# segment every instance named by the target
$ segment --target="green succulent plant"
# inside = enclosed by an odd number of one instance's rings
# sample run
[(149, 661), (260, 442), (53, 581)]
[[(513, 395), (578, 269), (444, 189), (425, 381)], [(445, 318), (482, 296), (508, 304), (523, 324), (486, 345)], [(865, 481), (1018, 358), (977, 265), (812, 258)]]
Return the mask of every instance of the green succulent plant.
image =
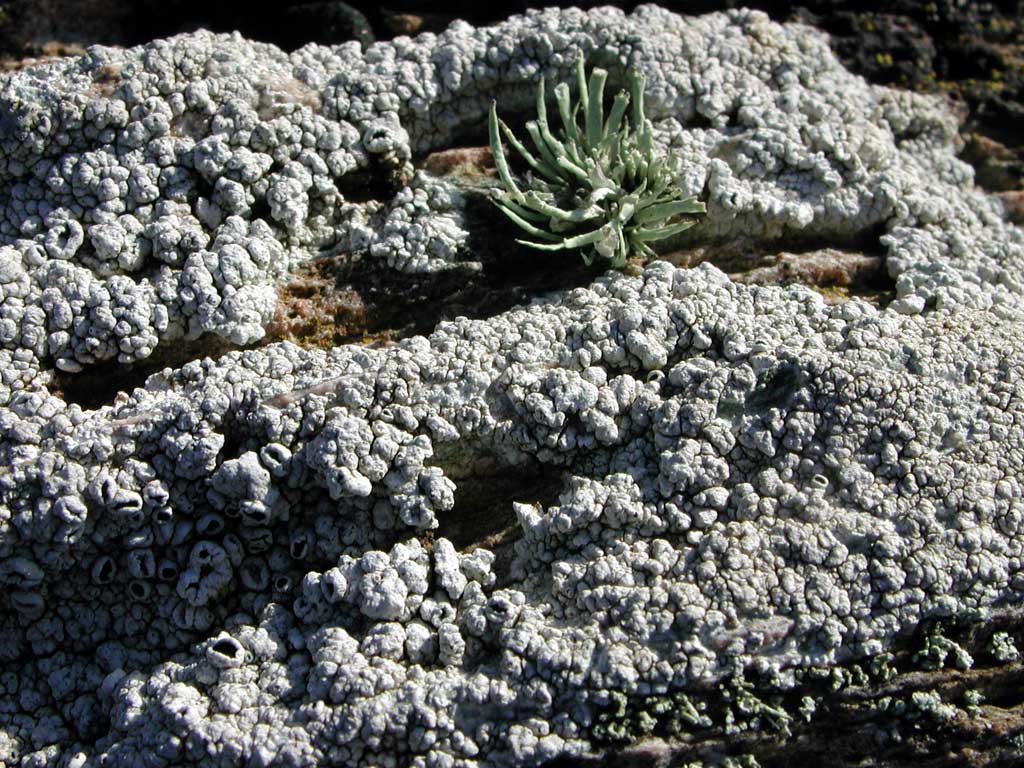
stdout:
[[(693, 196), (685, 197), (678, 185), (679, 159), (656, 152), (650, 121), (644, 116), (644, 75), (632, 70), (627, 73), (629, 92), (619, 91), (606, 115), (604, 96), (607, 72), (595, 67), (587, 81), (582, 58), (577, 61), (578, 101), (572, 105), (569, 86), (561, 82), (554, 90), (561, 126), (555, 133), (548, 121), (544, 78), (539, 83), (536, 98), (537, 117), (524, 126), (536, 151), (529, 150), (497, 115), (496, 102), (492, 102), (489, 118), (489, 139), (497, 170), (504, 188), (492, 198), (500, 211), (538, 241), (516, 240), (523, 245), (542, 250), (586, 248), (582, 257), (588, 265), (598, 256), (621, 268), (631, 254), (655, 255), (649, 244), (678, 234), (696, 223), (692, 218), (679, 218), (705, 213), (705, 206)], [(513, 179), (501, 140), (501, 135), (531, 169), (523, 189)]]

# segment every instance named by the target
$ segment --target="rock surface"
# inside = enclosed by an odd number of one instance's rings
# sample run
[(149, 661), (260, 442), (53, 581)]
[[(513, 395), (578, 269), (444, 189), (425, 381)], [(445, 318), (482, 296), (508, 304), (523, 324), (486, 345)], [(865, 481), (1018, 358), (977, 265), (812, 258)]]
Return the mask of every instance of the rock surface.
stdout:
[[(306, 47), (290, 54), (240, 38), (196, 33), (124, 51), (103, 48), (10, 75), (0, 86), (0, 377), (0, 644), (0, 762), (11, 765), (523, 765), (582, 755), (662, 730), (675, 736), (716, 726), (778, 733), (792, 716), (765, 697), (798, 695), (805, 720), (828, 708), (830, 696), (803, 688), (815, 673), (848, 685), (854, 661), (877, 673), (909, 634), (934, 621), (970, 622), (1019, 603), (1024, 593), (1022, 264), (1024, 239), (955, 154), (956, 121), (942, 100), (870, 85), (839, 66), (822, 35), (745, 10), (687, 19), (648, 5), (633, 12), (544, 11), (479, 30), (459, 22), (444, 32), (369, 46)], [(620, 79), (627, 65), (647, 73), (649, 109), (662, 147), (685, 158), (685, 191), (703, 195), (709, 214), (679, 245), (696, 247), (748, 238), (784, 249), (808, 241), (835, 248), (874, 238), (896, 295), (883, 310), (855, 298), (832, 306), (807, 288), (743, 286), (710, 264), (683, 270), (658, 261), (636, 276), (612, 274), (485, 319), (460, 318), (389, 346), (303, 349), (286, 342), (190, 362), (93, 411), (54, 395), (51, 382), (108, 361), (129, 363), (209, 333), (241, 346), (257, 340), (273, 317), (279, 282), (292, 268), (328, 254), (358, 252), (381, 269), (417, 275), (479, 268), (472, 213), (453, 182), (414, 169), (414, 160), (479, 129), (492, 97), (510, 111), (527, 108), (535, 78), (566, 79), (579, 51)], [(515, 523), (510, 550), (451, 544), (464, 490), (540, 472), (554, 477), (558, 498), (514, 497), (493, 513)], [(918, 690), (900, 716), (954, 717), (941, 691)], [(921, 658), (967, 668), (971, 654), (937, 633)], [(998, 662), (1016, 663), (1013, 636), (994, 641)], [(706, 692), (727, 703), (728, 716), (698, 703)]]

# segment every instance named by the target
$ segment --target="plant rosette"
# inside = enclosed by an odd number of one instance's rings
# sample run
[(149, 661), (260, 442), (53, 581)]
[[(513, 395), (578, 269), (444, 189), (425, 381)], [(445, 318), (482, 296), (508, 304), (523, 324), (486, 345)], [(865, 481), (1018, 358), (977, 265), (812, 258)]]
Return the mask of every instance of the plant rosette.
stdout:
[[(561, 83), (553, 89), (562, 127), (556, 136), (548, 120), (544, 78), (540, 80), (536, 97), (537, 117), (524, 125), (535, 150), (529, 150), (497, 115), (497, 102), (492, 102), (489, 117), (489, 140), (503, 188), (491, 199), (510, 220), (538, 240), (516, 239), (518, 243), (540, 250), (584, 249), (583, 259), (589, 266), (597, 256), (622, 268), (630, 255), (656, 256), (649, 244), (675, 236), (697, 223), (691, 216), (706, 213), (705, 205), (693, 196), (685, 196), (677, 184), (680, 173), (678, 159), (655, 151), (650, 122), (644, 114), (643, 97), (645, 81), (642, 74), (632, 69), (627, 74), (629, 91), (619, 91), (606, 115), (604, 93), (608, 72), (595, 67), (587, 80), (582, 58), (577, 60), (578, 99), (573, 105), (568, 84)], [(525, 190), (514, 180), (501, 140), (502, 135), (530, 168)]]

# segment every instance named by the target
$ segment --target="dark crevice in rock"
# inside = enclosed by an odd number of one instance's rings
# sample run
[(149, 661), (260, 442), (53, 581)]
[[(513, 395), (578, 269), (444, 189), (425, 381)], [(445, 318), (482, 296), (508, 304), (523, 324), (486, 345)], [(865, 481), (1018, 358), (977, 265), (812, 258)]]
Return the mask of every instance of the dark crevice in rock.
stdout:
[(886, 304), (894, 295), (895, 283), (885, 270), (884, 258), (860, 253), (828, 248), (803, 254), (784, 252), (771, 256), (764, 265), (733, 276), (738, 282), (763, 285), (785, 285), (796, 283), (806, 285), (822, 293), (830, 304), (858, 296), (878, 305)]
[[(363, 252), (344, 252), (321, 256), (302, 265), (279, 288), (279, 303), (265, 341), (290, 340), (303, 346), (332, 347), (347, 343), (385, 343), (414, 335), (431, 333), (439, 322), (461, 316), (484, 320), (544, 294), (588, 284), (602, 271), (601, 265), (585, 266), (577, 251), (558, 253), (542, 252), (514, 243), (523, 232), (503, 216), (488, 199), (489, 190), (498, 183), (490, 175), (493, 164), (488, 147), (463, 147), (428, 155), (421, 161), (424, 169), (461, 174), (451, 178), (466, 198), (465, 220), (474, 224), (460, 257), (473, 265), (431, 273), (406, 274), (389, 269), (381, 261)], [(379, 190), (366, 193), (372, 197), (383, 193)]]
[(142, 387), (148, 377), (168, 367), (176, 369), (189, 362), (206, 357), (216, 359), (238, 347), (222, 337), (209, 334), (198, 339), (189, 341), (177, 340), (162, 343), (151, 356), (135, 363), (125, 364), (113, 360), (91, 366), (78, 373), (54, 372), (49, 388), (52, 394), (62, 398), (65, 402), (78, 404), (84, 409), (93, 409), (112, 404), (120, 391), (129, 393), (138, 387)]
[[(469, 551), (482, 546), (495, 553), (496, 558), (493, 570), (500, 585), (508, 584), (514, 544), (519, 537), (520, 527), (512, 506), (514, 502), (537, 503), (547, 506), (556, 504), (562, 485), (562, 474), (559, 470), (540, 465), (532, 460), (519, 467), (499, 466), (493, 459), (481, 458), (467, 474), (455, 472), (455, 507), (439, 517), (439, 526), (434, 535), (447, 538), (460, 550)], [(438, 459), (443, 461), (443, 451), (439, 451)]]
[(347, 343), (383, 343), (433, 331), (439, 322), (461, 316), (484, 320), (547, 293), (588, 284), (601, 270), (585, 266), (577, 253), (543, 253), (515, 245), (513, 234), (496, 221), (486, 242), (482, 236), (469, 239), (469, 257), (484, 263), (480, 271), (456, 269), (435, 273), (406, 275), (389, 270), (375, 259), (362, 254), (341, 254), (312, 261), (299, 268), (279, 289), (279, 301), (273, 322), (268, 326), (266, 342), (289, 340), (301, 345), (328, 348)]
[[(430, 167), (431, 158), (435, 155), (453, 151), (486, 149), (490, 158), (488, 124), (485, 118), (457, 126), (446, 139), (444, 147), (432, 148), (421, 151), (419, 147), (414, 152), (412, 161), (415, 168), (424, 168), (440, 175), (444, 175), (444, 171), (439, 171)], [(528, 119), (532, 119), (536, 115), (529, 115), (525, 112), (518, 113), (517, 124), (522, 127)], [(509, 119), (502, 111), (500, 118), (510, 125)], [(488, 167), (494, 169), (493, 161), (488, 161)], [(503, 103), (509, 98), (506, 94), (502, 96)], [(523, 95), (528, 92), (523, 90)], [(528, 93), (533, 94), (532, 90)]]
[(771, 408), (787, 408), (800, 387), (806, 384), (806, 375), (802, 373), (798, 366), (790, 362), (782, 362), (778, 367), (770, 371), (759, 374), (757, 387), (750, 395), (745, 405), (747, 411), (767, 410)]
[(374, 168), (347, 173), (336, 181), (339, 190), (347, 203), (365, 203), (373, 201), (385, 201), (391, 199), (397, 191), (393, 170), (384, 168), (381, 164), (377, 163)]
[(255, 201), (251, 207), (248, 217), (250, 221), (255, 222), (261, 220), (273, 228), (275, 223), (271, 215), (271, 209), (269, 203), (264, 196), (260, 196)]
[[(807, 234), (798, 230), (788, 230), (781, 237), (770, 240), (755, 240), (747, 238), (730, 239), (706, 243), (704, 247), (722, 249), (722, 253), (733, 258), (743, 258), (744, 253), (749, 261), (747, 268), (756, 266), (756, 260), (766, 254), (776, 253), (784, 250), (796, 254), (807, 254), (831, 248), (858, 252), (874, 256), (884, 256), (886, 250), (879, 240), (887, 233), (887, 224), (882, 220), (875, 224), (853, 232), (820, 234)], [(694, 232), (700, 232), (695, 227)]]
[(244, 451), (243, 450), (247, 443), (247, 436), (242, 426), (236, 423), (234, 419), (229, 418), (221, 425), (220, 432), (224, 436), (224, 441), (221, 449), (218, 454), (218, 465), (223, 464), (223, 462), (236, 459), (240, 457)]
[(771, 285), (803, 284), (822, 293), (828, 302), (835, 303), (857, 296), (880, 306), (895, 296), (895, 284), (885, 268), (885, 252), (879, 241), (885, 229), (878, 227), (844, 238), (793, 238), (767, 243), (744, 239), (680, 249), (664, 255), (665, 259), (678, 266), (692, 267), (705, 262), (710, 262), (730, 275), (735, 281), (748, 284)]

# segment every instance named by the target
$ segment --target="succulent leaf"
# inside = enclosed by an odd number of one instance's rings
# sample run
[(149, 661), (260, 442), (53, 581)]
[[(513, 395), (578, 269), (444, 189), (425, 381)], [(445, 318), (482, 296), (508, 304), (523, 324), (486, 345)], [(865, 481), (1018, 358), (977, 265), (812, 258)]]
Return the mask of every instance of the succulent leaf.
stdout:
[(682, 200), (658, 203), (649, 206), (636, 214), (637, 223), (644, 224), (667, 219), (680, 214), (701, 214), (706, 212), (704, 204), (691, 198)]
[(549, 166), (541, 162), (516, 138), (514, 134), (504, 121), (498, 120), (498, 124), (507, 141), (524, 159), (533, 171), (556, 183), (561, 183), (561, 179), (556, 170), (552, 170)]
[(603, 93), (608, 73), (604, 69), (595, 68), (591, 74), (588, 89), (588, 108), (586, 113), (587, 135), (587, 142), (592, 152), (598, 148), (603, 137), (604, 110), (603, 105)]
[(535, 192), (531, 191), (526, 193), (527, 202), (532, 208), (546, 216), (563, 221), (576, 223), (590, 220), (603, 215), (603, 209), (597, 206), (591, 206), (587, 208), (569, 211), (558, 208), (541, 199)]
[(507, 205), (499, 205), (499, 210), (520, 227), (530, 234), (545, 240), (557, 242), (560, 238), (533, 225), (511, 207)]
[(578, 248), (597, 243), (607, 238), (610, 225), (606, 224), (593, 231), (566, 238), (560, 242), (555, 244), (544, 244), (528, 243), (533, 247), (540, 250), (558, 250), (574, 248)]
[[(604, 95), (608, 72), (595, 67), (587, 78), (582, 57), (576, 62), (577, 98), (573, 104), (569, 85), (560, 82), (553, 90), (561, 125), (557, 130), (549, 122), (544, 78), (539, 82), (536, 97), (536, 118), (524, 125), (535, 150), (529, 150), (498, 117), (493, 103), (489, 118), (489, 136), (498, 174), (506, 191), (492, 199), (508, 218), (539, 241), (519, 240), (515, 241), (538, 250), (553, 251), (580, 248), (585, 264), (598, 257), (616, 266), (622, 266), (633, 252), (649, 258), (655, 254), (648, 244), (671, 237), (694, 225), (694, 220), (677, 218), (705, 213), (705, 205), (693, 197), (684, 197), (678, 186), (678, 160), (655, 153), (651, 126), (643, 110), (644, 75), (636, 71), (627, 72), (629, 91), (617, 92), (606, 117)], [(535, 188), (524, 191), (515, 184), (501, 141), (502, 135), (536, 175), (532, 177)]]
[(556, 153), (556, 149), (551, 146), (544, 140), (536, 121), (530, 121), (526, 123), (525, 127), (544, 164), (553, 169), (559, 168), (558, 159), (559, 155), (565, 156), (564, 148), (560, 150), (559, 154)]
[(511, 195), (518, 201), (523, 200), (523, 195), (513, 180), (507, 165), (507, 161), (498, 135), (498, 120), (496, 112), (496, 102), (492, 101), (489, 117), (489, 137), (496, 168), (503, 183)]
[(567, 83), (560, 83), (554, 90), (556, 100), (562, 125), (570, 146), (574, 145), (579, 137), (579, 133), (575, 118), (570, 101), (570, 91)]
[[(620, 129), (623, 117), (630, 101), (630, 96), (626, 92), (622, 91), (615, 96), (612, 109), (603, 130), (603, 137), (605, 141), (612, 139), (617, 139), (617, 135)], [(617, 151), (612, 153), (617, 154)]]
[(584, 115), (584, 121), (586, 121), (588, 116), (589, 102), (589, 97), (584, 67), (584, 61), (581, 55), (576, 61), (578, 92), (578, 107), (583, 109)]
[(635, 227), (631, 232), (631, 239), (641, 242), (652, 242), (670, 237), (692, 227), (696, 222), (688, 220), (666, 226), (662, 226), (656, 229), (640, 227)]
[(627, 76), (631, 91), (631, 102), (633, 106), (633, 125), (638, 132), (643, 133), (646, 125), (646, 117), (644, 113), (644, 108), (643, 95), (645, 87), (645, 77), (642, 72), (631, 70)]

